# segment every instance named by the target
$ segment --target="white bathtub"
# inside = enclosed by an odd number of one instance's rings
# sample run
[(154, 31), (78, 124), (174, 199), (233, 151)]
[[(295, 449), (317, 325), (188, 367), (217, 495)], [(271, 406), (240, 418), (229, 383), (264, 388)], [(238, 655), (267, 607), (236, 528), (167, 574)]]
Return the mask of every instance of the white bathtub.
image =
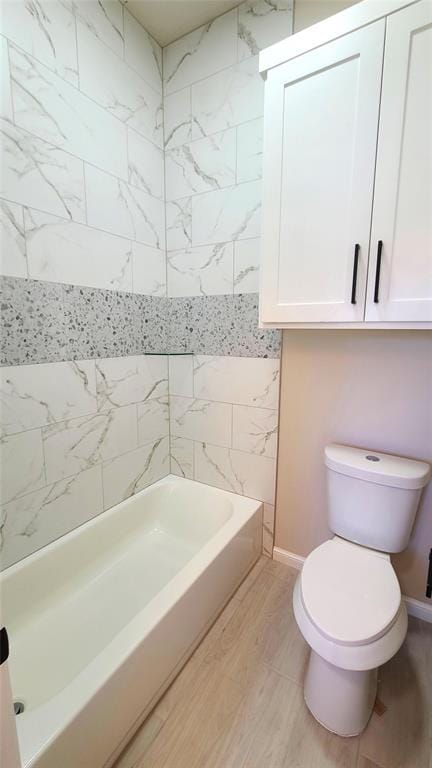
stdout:
[(261, 503), (177, 477), (169, 476), (10, 568), (2, 576), (3, 619), (8, 629), (11, 649), (10, 666), (14, 699), (23, 700), (26, 710), (16, 718), (22, 762), (26, 768), (100, 768), (111, 765), (133, 731), (147, 715), (260, 554), (262, 509)]

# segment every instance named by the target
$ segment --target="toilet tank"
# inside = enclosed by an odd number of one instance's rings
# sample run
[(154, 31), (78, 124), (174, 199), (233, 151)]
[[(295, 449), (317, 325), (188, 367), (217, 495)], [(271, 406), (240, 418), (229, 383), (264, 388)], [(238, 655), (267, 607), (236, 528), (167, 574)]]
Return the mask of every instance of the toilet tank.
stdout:
[(392, 553), (404, 550), (408, 544), (423, 487), (428, 483), (431, 472), (430, 465), (424, 462), (337, 444), (330, 444), (325, 449), (325, 463), (327, 471), (327, 495), (329, 527), (336, 535), (361, 545), (384, 552)]

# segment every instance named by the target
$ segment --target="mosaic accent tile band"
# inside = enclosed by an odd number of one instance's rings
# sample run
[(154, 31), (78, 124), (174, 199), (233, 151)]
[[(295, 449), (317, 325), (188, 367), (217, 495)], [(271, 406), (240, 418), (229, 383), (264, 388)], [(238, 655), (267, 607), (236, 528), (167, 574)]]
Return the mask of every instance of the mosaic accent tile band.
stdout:
[(149, 353), (157, 354), (188, 353), (245, 357), (261, 357), (278, 358), (280, 349), (280, 332), (258, 328), (258, 294), (244, 294), (167, 298), (8, 277), (3, 277), (0, 282), (2, 291), (0, 327), (1, 338), (0, 347), (1, 365), (15, 365), (125, 356)]
[(2, 365), (15, 365), (66, 361), (70, 360), (125, 356), (146, 353), (165, 353), (167, 345), (167, 299), (136, 294), (8, 277), (1, 280), (1, 287), (0, 352)]
[(279, 358), (281, 331), (258, 328), (258, 308), (259, 304), (258, 293), (247, 294), (201, 296), (174, 298), (169, 300), (170, 353), (185, 352), (199, 354), (245, 357), (260, 357)]

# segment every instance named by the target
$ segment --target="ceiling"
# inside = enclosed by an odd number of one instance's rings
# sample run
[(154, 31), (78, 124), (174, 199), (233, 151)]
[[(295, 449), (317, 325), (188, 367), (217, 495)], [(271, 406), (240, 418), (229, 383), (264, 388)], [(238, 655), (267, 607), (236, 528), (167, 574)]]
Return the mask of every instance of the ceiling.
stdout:
[(133, 15), (157, 41), (160, 45), (164, 46), (240, 4), (240, 0), (123, 0), (124, 4)]

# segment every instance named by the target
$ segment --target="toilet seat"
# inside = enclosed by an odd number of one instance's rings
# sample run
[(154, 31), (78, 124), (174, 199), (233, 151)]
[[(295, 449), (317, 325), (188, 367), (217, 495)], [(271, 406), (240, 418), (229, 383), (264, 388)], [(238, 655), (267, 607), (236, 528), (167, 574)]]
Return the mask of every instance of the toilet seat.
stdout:
[(400, 587), (388, 555), (352, 543), (336, 537), (317, 548), (306, 559), (300, 577), (302, 603), (308, 616), (320, 633), (337, 645), (356, 646), (372, 643), (387, 632), (397, 618), (401, 603), (401, 594)]
[(294, 588), (293, 603), (295, 618), (301, 633), (312, 650), (331, 664), (342, 669), (359, 671), (370, 670), (380, 666), (388, 661), (398, 651), (404, 640), (407, 630), (407, 614), (405, 603), (401, 600), (399, 610), (394, 622), (381, 636), (370, 642), (357, 645), (342, 644), (333, 641), (320, 632), (305, 609), (301, 593), (301, 574), (299, 574)]

